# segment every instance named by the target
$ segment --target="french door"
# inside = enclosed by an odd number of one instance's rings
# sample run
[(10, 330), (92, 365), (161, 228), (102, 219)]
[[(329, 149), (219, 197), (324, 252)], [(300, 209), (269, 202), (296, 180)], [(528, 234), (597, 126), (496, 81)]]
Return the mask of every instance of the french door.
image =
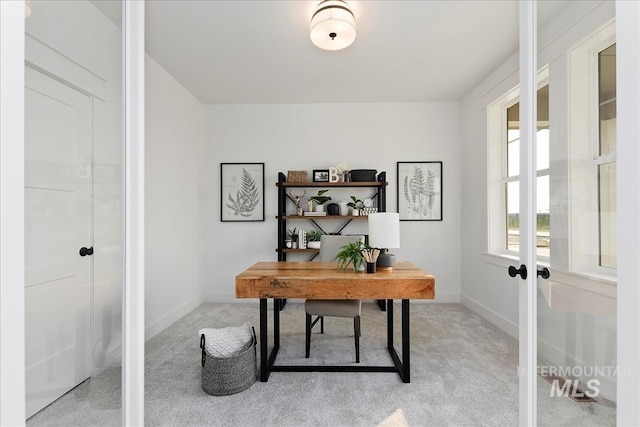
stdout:
[[(538, 63), (536, 2), (520, 2), (520, 103), (517, 123), (519, 180), (512, 189), (507, 188), (507, 199), (515, 194), (519, 201), (518, 241), (519, 263), (509, 268), (509, 274), (519, 279), (519, 349), (520, 425), (615, 425), (620, 419), (617, 415), (619, 382), (627, 380), (618, 374), (618, 339), (620, 291), (630, 284), (620, 282), (618, 271), (626, 266), (623, 260), (640, 259), (633, 233), (618, 227), (619, 210), (624, 202), (624, 217), (640, 218), (637, 200), (637, 190), (631, 181), (623, 182), (618, 178), (620, 170), (638, 170), (637, 158), (619, 155), (624, 139), (619, 137), (617, 117), (620, 107), (616, 95), (623, 92), (616, 78), (621, 60), (617, 50), (616, 22), (612, 21), (594, 29), (593, 35), (585, 38), (558, 60), (543, 64)], [(622, 257), (618, 258), (618, 248), (631, 248)], [(621, 198), (621, 194), (633, 195), (633, 204)], [(547, 80), (541, 82), (539, 72), (544, 67)], [(514, 122), (510, 117), (510, 132)]]

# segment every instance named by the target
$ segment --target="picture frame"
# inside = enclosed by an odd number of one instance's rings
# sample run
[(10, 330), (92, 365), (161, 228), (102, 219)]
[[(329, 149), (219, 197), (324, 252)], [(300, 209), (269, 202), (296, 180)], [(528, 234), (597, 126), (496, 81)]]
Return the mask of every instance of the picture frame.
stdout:
[(221, 222), (244, 222), (265, 221), (265, 216), (264, 199), (265, 191), (264, 168), (264, 163), (220, 163), (221, 207)]
[(397, 163), (397, 207), (401, 221), (442, 221), (443, 217), (442, 199), (443, 161), (424, 161), (416, 162), (402, 161)]
[(313, 172), (313, 182), (329, 182), (329, 169), (314, 169)]

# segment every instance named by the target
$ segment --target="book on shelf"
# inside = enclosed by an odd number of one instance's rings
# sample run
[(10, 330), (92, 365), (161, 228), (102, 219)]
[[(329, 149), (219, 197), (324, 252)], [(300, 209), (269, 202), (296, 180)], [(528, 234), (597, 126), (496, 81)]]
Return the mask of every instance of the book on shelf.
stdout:
[(299, 230), (298, 233), (298, 248), (301, 249), (306, 249), (307, 247), (307, 241), (306, 236), (307, 232), (304, 230)]
[(304, 216), (326, 216), (327, 214), (327, 212), (313, 212), (305, 211), (304, 214)]

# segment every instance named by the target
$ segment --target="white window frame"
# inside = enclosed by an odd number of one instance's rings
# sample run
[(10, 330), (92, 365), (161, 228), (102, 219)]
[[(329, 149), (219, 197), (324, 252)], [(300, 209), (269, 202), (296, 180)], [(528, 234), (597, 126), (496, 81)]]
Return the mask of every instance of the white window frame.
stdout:
[[(598, 193), (598, 197), (596, 202), (597, 210), (599, 214), (599, 225), (602, 225), (602, 212), (600, 211), (601, 203), (601, 197), (599, 181), (599, 167), (610, 164), (617, 165), (617, 135), (615, 136), (616, 140), (616, 151), (612, 154), (603, 155), (600, 151), (602, 128), (602, 124), (600, 120), (600, 99), (599, 90), (600, 74), (599, 59), (600, 53), (604, 50), (600, 50), (596, 55), (596, 65), (597, 69), (596, 80), (597, 99), (596, 104), (598, 123), (596, 130), (597, 133), (594, 140), (595, 144), (595, 155), (593, 161), (594, 164), (593, 171), (596, 181)], [(597, 269), (601, 269), (605, 274), (617, 269), (616, 267), (605, 267), (600, 264), (600, 260), (603, 254), (601, 252), (603, 244), (602, 241), (602, 231), (598, 232), (598, 264)], [(617, 133), (617, 117), (614, 121), (614, 132)], [(609, 216), (609, 221), (616, 221), (616, 215)], [(617, 251), (614, 245), (615, 254), (617, 260)], [(613, 43), (606, 47), (606, 49), (615, 43), (615, 38)], [(616, 100), (617, 96), (612, 99)]]
[[(506, 184), (519, 182), (521, 175), (508, 176), (508, 162), (506, 159), (503, 165), (502, 175), (503, 185), (503, 191), (506, 197)], [(536, 179), (545, 176), (550, 177), (550, 168), (549, 167), (542, 169), (537, 169), (536, 174)], [(505, 223), (505, 232), (507, 235), (508, 223), (507, 219), (508, 215), (508, 202), (505, 197), (504, 205)], [(516, 257), (519, 255), (519, 251), (509, 249), (507, 241), (504, 249), (506, 254)], [(503, 147), (505, 160), (508, 154), (508, 142), (506, 136), (502, 144), (507, 143)], [(548, 262), (550, 257), (538, 254), (537, 255), (538, 259)], [(548, 84), (548, 80), (546, 83), (544, 82), (538, 86), (538, 90)], [(505, 111), (509, 108), (516, 104), (514, 103), (503, 110)], [(505, 126), (505, 128), (505, 135), (509, 132)]]
[[(488, 152), (487, 177), (488, 199), (487, 250), (488, 254), (517, 260), (519, 252), (507, 249), (507, 226), (506, 183), (516, 181), (519, 177), (507, 177), (507, 123), (506, 110), (519, 102), (520, 87), (515, 87), (489, 105), (487, 107), (487, 130)], [(539, 70), (537, 77), (537, 91), (549, 83), (549, 76), (548, 67), (545, 66)], [(549, 175), (549, 169), (538, 170), (536, 176)], [(548, 257), (538, 257), (544, 260), (548, 261)]]
[(616, 155), (599, 156), (599, 120), (598, 53), (616, 42), (615, 23), (611, 22), (588, 37), (569, 52), (569, 133), (569, 150), (570, 154), (569, 169), (572, 183), (587, 183), (587, 185), (573, 185), (569, 188), (571, 204), (570, 209), (569, 234), (572, 238), (569, 241), (567, 269), (576, 273), (612, 279), (617, 277), (617, 269), (600, 266), (599, 204), (598, 191), (598, 166), (616, 160)]

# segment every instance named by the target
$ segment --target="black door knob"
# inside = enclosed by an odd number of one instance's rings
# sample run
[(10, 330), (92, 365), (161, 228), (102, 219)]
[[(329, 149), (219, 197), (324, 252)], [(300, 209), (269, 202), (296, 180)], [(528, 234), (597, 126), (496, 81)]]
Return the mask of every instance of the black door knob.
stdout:
[(541, 276), (544, 279), (549, 279), (550, 275), (550, 273), (547, 267), (543, 267), (542, 269), (538, 269), (537, 272), (537, 276)]
[(523, 280), (527, 278), (527, 269), (525, 265), (523, 265), (525, 264), (521, 265), (519, 269), (517, 269), (513, 266), (509, 266), (508, 270), (508, 274), (512, 277), (514, 277), (519, 274)]
[(93, 247), (88, 248), (84, 247), (82, 247), (79, 251), (80, 256), (91, 256), (93, 253)]

